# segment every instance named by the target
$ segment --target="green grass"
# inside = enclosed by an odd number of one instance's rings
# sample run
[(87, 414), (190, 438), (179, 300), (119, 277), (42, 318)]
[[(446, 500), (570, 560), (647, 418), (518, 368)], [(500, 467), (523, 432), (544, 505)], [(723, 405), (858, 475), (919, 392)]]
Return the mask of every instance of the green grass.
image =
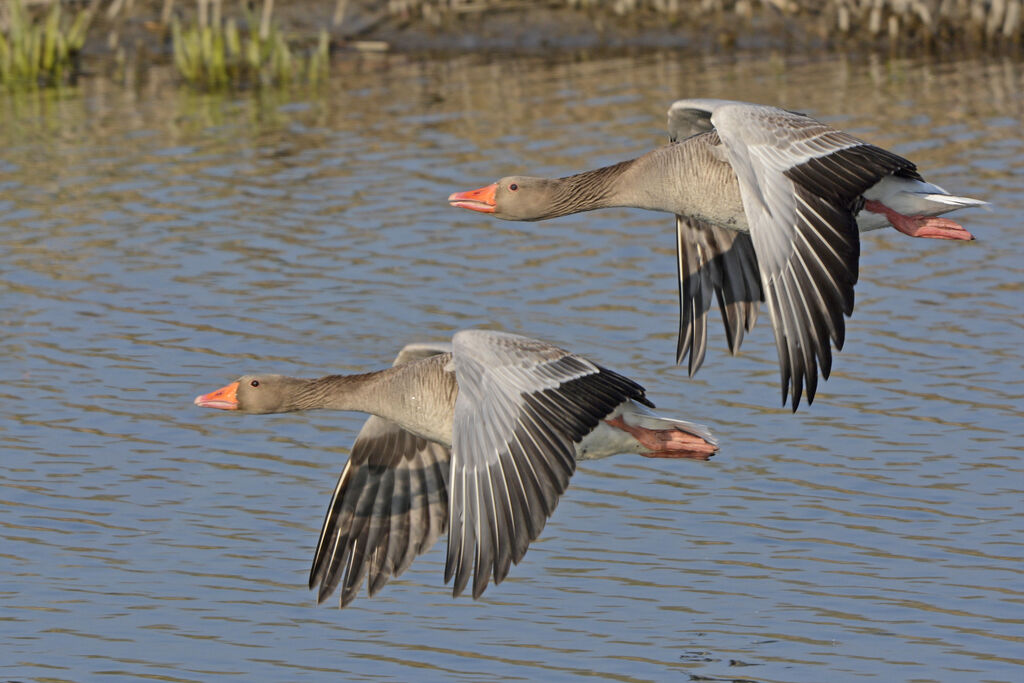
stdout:
[(30, 16), (21, 0), (12, 0), (10, 7), (10, 24), (6, 32), (0, 32), (0, 84), (12, 90), (59, 85), (74, 76), (74, 66), (77, 54), (85, 41), (87, 29), (92, 17), (91, 10), (81, 10), (70, 22), (62, 21), (60, 2), (54, 2), (46, 15), (40, 19)]
[[(329, 38), (326, 30), (321, 31), (317, 45), (307, 57), (293, 51), (280, 31), (271, 24), (266, 37), (261, 37), (258, 31), (251, 29), (248, 35), (241, 34), (233, 18), (215, 25), (183, 27), (176, 19), (172, 24), (173, 53), (175, 66), (184, 80), (195, 87), (210, 90), (274, 87), (294, 82), (315, 84), (326, 76), (329, 59)], [(257, 25), (250, 16), (249, 27)]]

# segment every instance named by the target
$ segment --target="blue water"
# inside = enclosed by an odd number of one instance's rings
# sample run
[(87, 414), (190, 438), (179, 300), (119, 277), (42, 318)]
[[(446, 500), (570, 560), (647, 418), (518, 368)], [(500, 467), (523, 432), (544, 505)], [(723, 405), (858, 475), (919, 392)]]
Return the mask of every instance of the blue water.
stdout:
[[(940, 62), (707, 56), (656, 52), (584, 59), (474, 56), (441, 62), (386, 55), (337, 64), (323, 92), (229, 97), (183, 93), (157, 70), (136, 93), (97, 78), (62, 96), (0, 97), (0, 277), (3, 289), (3, 419), (0, 423), (0, 676), (20, 680), (575, 680), (821, 680), (1018, 681), (1024, 666), (1024, 315), (1024, 97), (1024, 66), (1003, 58)], [(709, 464), (625, 456), (581, 465), (552, 519), (520, 565), (480, 600), (452, 599), (443, 582), (443, 541), (375, 597), (318, 607), (305, 582), (324, 509), (363, 417), (332, 412), (251, 417), (195, 408), (191, 399), (252, 370), (312, 375), (383, 368), (406, 341), (445, 339), (455, 330), (477, 325), (527, 334), (576, 350), (643, 383), (661, 412), (709, 424), (724, 448)], [(979, 239), (971, 244), (911, 239), (890, 230), (865, 235), (857, 302), (845, 345), (815, 402), (794, 415), (780, 405), (775, 347), (765, 318), (731, 358), (716, 319), (706, 364), (693, 380), (673, 362), (677, 313), (672, 217), (630, 210), (589, 213), (541, 223), (506, 223), (447, 207), (446, 196), (510, 173), (561, 175), (633, 157), (663, 142), (664, 111), (674, 97), (727, 96), (802, 110), (913, 158), (928, 179), (954, 192), (992, 201), (992, 208), (955, 214)]]

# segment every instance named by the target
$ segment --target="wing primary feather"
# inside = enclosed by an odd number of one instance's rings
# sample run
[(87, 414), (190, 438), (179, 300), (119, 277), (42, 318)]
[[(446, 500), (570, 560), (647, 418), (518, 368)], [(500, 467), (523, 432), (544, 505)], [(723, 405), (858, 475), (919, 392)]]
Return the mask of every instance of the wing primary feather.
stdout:
[(783, 316), (779, 310), (777, 289), (775, 280), (771, 280), (766, 283), (767, 300), (779, 361), (783, 406), (787, 402), (792, 375), (789, 354), (789, 346), (786, 331), (786, 324)]
[[(469, 538), (478, 515), (472, 506), (476, 499), (469, 490), (468, 475), (464, 470), (456, 481), (454, 477), (453, 492), (458, 490), (458, 498), (453, 498), (451, 510), (462, 509), (462, 518), (458, 520), (450, 513), (451, 529), (449, 533), (449, 557), (445, 572), (445, 583), (454, 578), (452, 596), (456, 597), (462, 593), (466, 586), (470, 577), (472, 566), (466, 563), (466, 552), (475, 545), (475, 538)], [(456, 507), (456, 500), (461, 503)]]
[(366, 487), (360, 497), (360, 502), (357, 506), (353, 522), (352, 545), (341, 586), (341, 602), (343, 606), (348, 604), (357, 596), (359, 588), (366, 574), (367, 566), (366, 560), (368, 552), (372, 553), (372, 548), (368, 544), (371, 528), (376, 523), (376, 516), (380, 511), (383, 505), (383, 500), (376, 495), (380, 485), (379, 476), (371, 485)]
[(410, 467), (400, 467), (393, 470), (393, 483), (388, 517), (383, 521), (386, 525), (383, 536), (374, 551), (370, 564), (370, 571), (367, 587), (371, 597), (381, 590), (391, 577), (396, 577), (399, 564), (403, 556), (409, 553), (410, 543), (410, 518), (413, 513), (411, 494)]
[(513, 518), (519, 521), (514, 525), (515, 532), (512, 537), (512, 562), (516, 564), (521, 560), (525, 553), (531, 540), (537, 537), (543, 527), (543, 522), (538, 529), (535, 521), (536, 509), (529, 504), (529, 495), (520, 476), (520, 468), (517, 463), (515, 453), (510, 453), (510, 467), (504, 470), (506, 478), (506, 485), (511, 494), (510, 499), (512, 504)]
[[(474, 599), (482, 594), (492, 579), (497, 583), (507, 576), (510, 566), (523, 558), (531, 541), (540, 534), (575, 471), (577, 443), (618, 406), (630, 399), (653, 408), (642, 386), (622, 376), (550, 345), (509, 335), (476, 331), (457, 333), (453, 338), (454, 368), (459, 387), (453, 422), (453, 447), (449, 489), (448, 548), (445, 565), (445, 582), (451, 582), (454, 596), (469, 588)], [(705, 299), (711, 292), (704, 287)]]
[(736, 232), (695, 219), (676, 215), (676, 251), (680, 315), (676, 357), (678, 364), (689, 354), (688, 371), (692, 377), (701, 366), (707, 351), (707, 320), (712, 303), (715, 298), (722, 313), (728, 347), (731, 353), (737, 354), (744, 330), (749, 331), (756, 320), (757, 304), (763, 300), (757, 257), (749, 234)]
[(790, 295), (790, 299), (794, 307), (794, 313), (800, 334), (800, 343), (803, 354), (803, 360), (805, 391), (808, 404), (812, 404), (817, 385), (817, 378), (816, 349), (820, 346), (822, 337), (817, 334), (817, 327), (822, 324), (820, 316), (815, 316), (811, 311), (808, 306), (796, 274), (796, 264), (791, 260), (787, 275)]
[(489, 466), (475, 472), (473, 491), (475, 501), (474, 505), (475, 551), (474, 555), (472, 596), (475, 600), (482, 594), (488, 584), (494, 562), (494, 540), (491, 536), (492, 526), (491, 513), (486, 496), (489, 491), (488, 485), (490, 481)]
[[(823, 376), (827, 379), (831, 368), (831, 354), (828, 340), (837, 338), (837, 327), (833, 321), (834, 314), (825, 301), (822, 295), (822, 287), (813, 281), (812, 272), (804, 259), (803, 250), (797, 249), (795, 253), (794, 270), (797, 290), (803, 299), (808, 320), (814, 325), (814, 347)], [(807, 301), (807, 296), (813, 296), (813, 302)]]
[(415, 556), (426, 551), (433, 544), (432, 533), (436, 523), (433, 519), (431, 492), (435, 486), (437, 461), (433, 459), (422, 467), (409, 468), (408, 473), (409, 482), (408, 487), (410, 512), (408, 517), (409, 543), (402, 556), (396, 560), (397, 569), (396, 576), (407, 569)]
[(505, 471), (506, 467), (512, 466), (511, 458), (499, 457), (492, 471), (492, 486), (497, 483), (499, 494), (495, 499), (495, 529), (496, 553), (493, 576), (495, 584), (500, 583), (507, 575), (513, 558), (515, 544), (514, 540), (519, 530), (515, 522), (516, 516), (514, 508), (516, 504), (513, 499), (513, 492), (509, 489), (508, 477)]
[[(518, 442), (519, 436), (514, 434), (513, 438), (517, 441), (516, 448), (510, 448), (510, 452), (520, 484), (521, 484), (528, 513), (525, 520), (527, 524), (530, 540), (538, 536), (549, 513), (545, 494), (537, 472), (533, 464), (526, 455), (526, 451)], [(541, 520), (538, 527), (537, 520)]]
[(326, 557), (329, 550), (336, 540), (336, 532), (340, 511), (351, 476), (351, 459), (346, 465), (340, 475), (326, 513), (311, 567), (308, 583), (308, 587), (312, 589), (322, 578), (327, 566)]
[(390, 522), (392, 514), (392, 503), (394, 495), (394, 468), (383, 468), (379, 476), (379, 482), (369, 522), (365, 532), (365, 546), (370, 553), (374, 553), (379, 546), (387, 541), (387, 531), (390, 527)]
[[(545, 517), (549, 516), (553, 513), (558, 495), (565, 489), (561, 484), (560, 468), (553, 467), (545, 453), (545, 447), (537, 443), (536, 438), (539, 437), (546, 440), (547, 432), (534, 433), (527, 430), (517, 429), (515, 434), (516, 442), (522, 450), (524, 459), (537, 474), (537, 479), (540, 485), (541, 501)], [(558, 448), (557, 441), (547, 448), (557, 454)], [(526, 436), (530, 440), (523, 440)], [(563, 478), (567, 482), (568, 476)]]
[(795, 316), (795, 309), (785, 282), (786, 274), (784, 270), (776, 282), (776, 290), (785, 331), (791, 376), (791, 397), (794, 413), (798, 406), (802, 395), (804, 371), (800, 347), (801, 336)]
[(351, 526), (360, 491), (365, 488), (368, 477), (367, 467), (356, 467), (355, 472), (340, 493), (337, 503), (332, 505), (328, 514), (333, 516), (334, 527), (330, 534), (322, 534), (323, 554), (319, 546), (311, 574), (310, 589), (319, 581), (318, 603), (323, 601), (336, 587), (341, 577), (337, 569), (348, 557)]

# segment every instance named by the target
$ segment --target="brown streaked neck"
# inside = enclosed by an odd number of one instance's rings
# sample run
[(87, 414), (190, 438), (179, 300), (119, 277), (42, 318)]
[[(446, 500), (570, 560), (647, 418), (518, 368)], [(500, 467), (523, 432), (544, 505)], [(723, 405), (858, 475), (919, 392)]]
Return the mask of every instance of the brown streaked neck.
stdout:
[(451, 425), (457, 391), (456, 375), (446, 369), (451, 359), (451, 354), (445, 353), (378, 371), (356, 375), (332, 375), (306, 381), (296, 393), (296, 402), (308, 408), (363, 412), (393, 421), (411, 432), (446, 445), (451, 445)]
[(693, 178), (694, 170), (688, 167), (703, 159), (693, 159), (693, 144), (672, 143), (655, 149), (637, 158), (553, 181), (555, 185), (553, 206), (554, 212), (546, 218), (603, 208), (624, 207), (679, 213), (686, 206), (680, 201), (695, 192), (699, 194), (701, 190)]
[(373, 413), (375, 405), (374, 395), (385, 380), (384, 375), (391, 369), (353, 375), (329, 375), (318, 378), (301, 380), (283, 408), (289, 410), (307, 410), (322, 409)]
[(631, 159), (608, 166), (557, 179), (551, 180), (552, 190), (551, 212), (538, 218), (543, 219), (553, 218), (580, 212), (623, 205), (616, 198), (621, 194), (620, 181), (624, 173), (636, 163), (637, 159)]

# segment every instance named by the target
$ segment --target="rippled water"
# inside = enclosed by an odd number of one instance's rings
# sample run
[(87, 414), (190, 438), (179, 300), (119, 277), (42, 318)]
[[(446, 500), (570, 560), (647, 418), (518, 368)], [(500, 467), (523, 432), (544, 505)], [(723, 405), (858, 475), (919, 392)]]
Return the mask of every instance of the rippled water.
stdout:
[[(442, 62), (380, 56), (339, 63), (326, 93), (229, 98), (182, 93), (155, 73), (135, 91), (97, 80), (63, 97), (0, 98), (0, 243), (2, 247), (4, 416), (0, 429), (1, 674), (19, 680), (137, 679), (620, 680), (1020, 680), (1024, 657), (1023, 389), (1024, 64), (1000, 58), (934, 63), (840, 58), (710, 57), (654, 52), (601, 58), (464, 57)], [(442, 583), (443, 542), (371, 600), (362, 595), (350, 608), (318, 607), (304, 584), (324, 509), (362, 417), (344, 413), (245, 416), (195, 409), (190, 399), (250, 370), (308, 375), (382, 368), (405, 341), (439, 339), (471, 325), (536, 335), (580, 351), (643, 382), (662, 412), (709, 423), (725, 446), (711, 463), (618, 458), (581, 465), (556, 513), (521, 565), (479, 601), (451, 598)], [(868, 234), (847, 343), (814, 405), (792, 415), (780, 406), (774, 343), (763, 319), (737, 358), (727, 356), (718, 321), (706, 364), (694, 380), (672, 362), (676, 321), (672, 220), (666, 215), (627, 210), (591, 213), (540, 223), (505, 223), (446, 207), (445, 196), (512, 172), (561, 175), (635, 156), (660, 143), (667, 103), (682, 96), (720, 96), (774, 103), (807, 112), (910, 156), (933, 183), (993, 202), (993, 210), (957, 214), (979, 240), (969, 244), (910, 239), (890, 230)]]

